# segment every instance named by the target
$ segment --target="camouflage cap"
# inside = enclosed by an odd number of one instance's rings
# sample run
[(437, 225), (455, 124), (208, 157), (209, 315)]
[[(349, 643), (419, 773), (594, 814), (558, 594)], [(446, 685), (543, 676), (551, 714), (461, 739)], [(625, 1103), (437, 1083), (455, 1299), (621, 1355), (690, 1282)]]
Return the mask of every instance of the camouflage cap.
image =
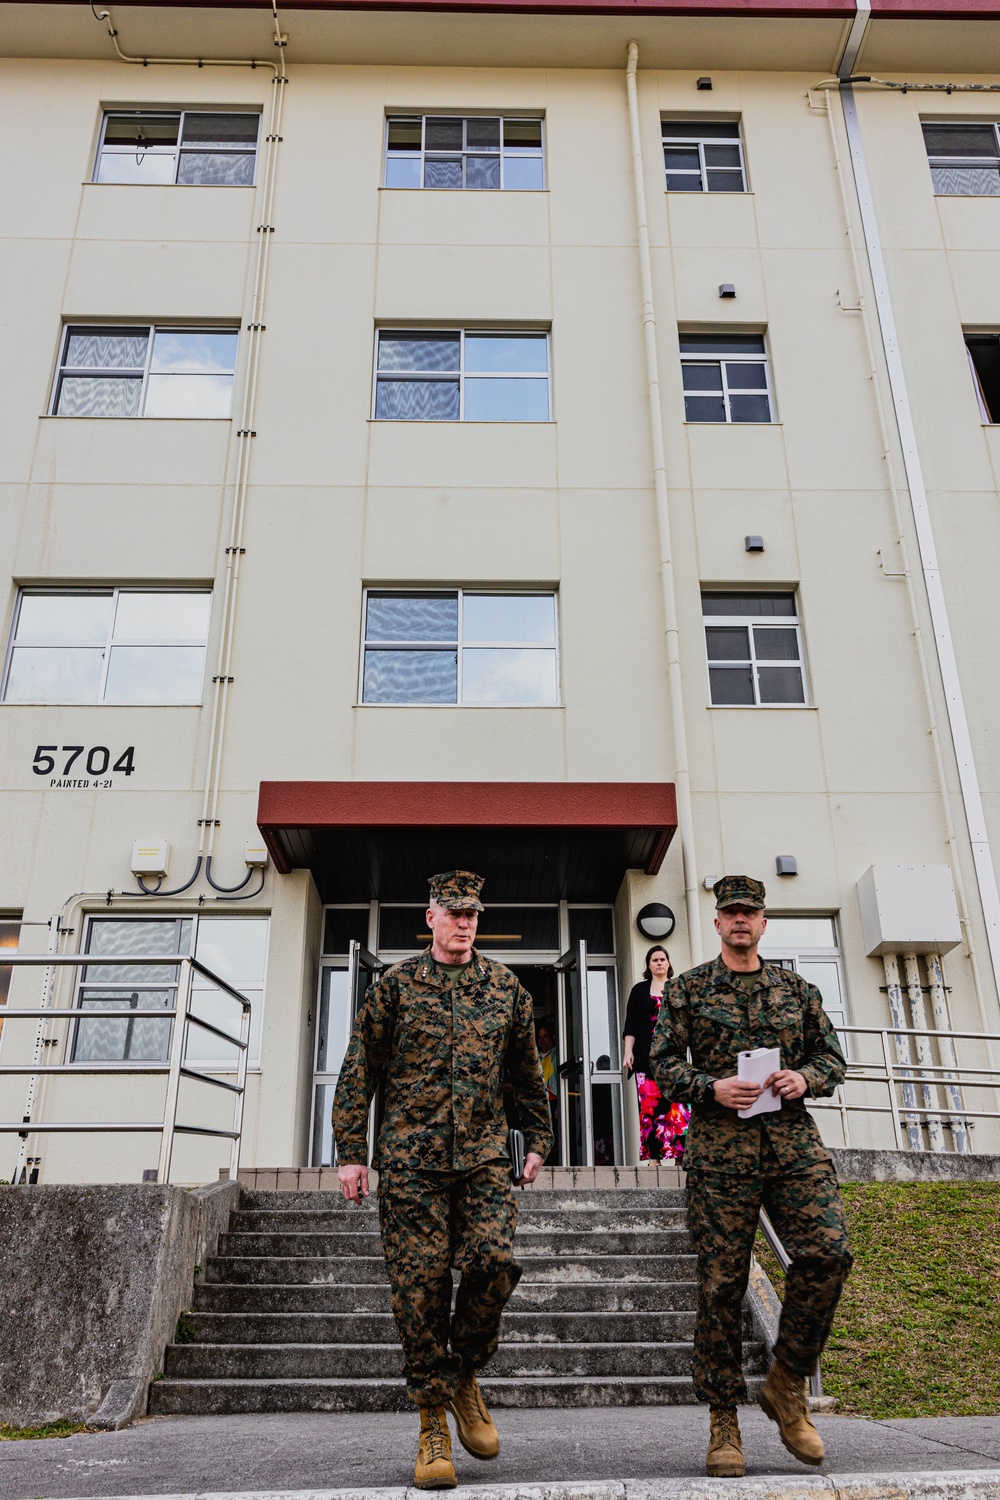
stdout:
[(429, 877), (430, 899), (448, 910), (472, 910), (481, 912), (485, 909), (479, 898), (484, 881), (482, 877), (472, 872), (460, 870), (454, 870)]
[(716, 908), (719, 909), (735, 905), (743, 905), (763, 910), (765, 906), (765, 888), (762, 882), (748, 876), (724, 876), (714, 883), (713, 889), (716, 899)]

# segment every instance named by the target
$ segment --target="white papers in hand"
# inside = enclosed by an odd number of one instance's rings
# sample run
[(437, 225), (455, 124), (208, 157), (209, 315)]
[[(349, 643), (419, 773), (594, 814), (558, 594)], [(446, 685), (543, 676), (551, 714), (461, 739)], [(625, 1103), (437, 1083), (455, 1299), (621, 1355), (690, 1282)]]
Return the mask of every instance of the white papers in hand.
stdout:
[[(743, 1051), (738, 1054), (738, 1068), (737, 1075), (739, 1079), (762, 1085), (771, 1074), (781, 1070), (780, 1048), (758, 1048), (752, 1051)], [(781, 1101), (772, 1088), (763, 1090), (751, 1106), (738, 1111), (739, 1118), (748, 1119), (765, 1112), (772, 1112), (781, 1109)]]

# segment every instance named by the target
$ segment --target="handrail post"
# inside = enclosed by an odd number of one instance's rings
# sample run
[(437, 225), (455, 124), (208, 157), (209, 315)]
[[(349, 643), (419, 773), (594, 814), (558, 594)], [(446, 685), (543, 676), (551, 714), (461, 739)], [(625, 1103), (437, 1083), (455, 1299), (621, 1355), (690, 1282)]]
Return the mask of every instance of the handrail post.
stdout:
[(895, 1080), (889, 1043), (889, 1032), (884, 1029), (880, 1032), (882, 1043), (884, 1064), (886, 1069), (888, 1092), (896, 1145), (896, 1149), (900, 1150), (904, 1149), (898, 1105), (895, 1094)]
[(240, 1161), (246, 1082), (250, 1042), (251, 1013), (249, 1007), (244, 1007), (241, 1012), (240, 1038), (243, 1045), (238, 1054), (237, 1081), (240, 1092), (236, 1095), (233, 1124), (234, 1136), (231, 1147), (230, 1170), (230, 1181), (237, 1181)]
[(158, 1170), (158, 1182), (167, 1185), (170, 1176), (182, 1063), (186, 1048), (192, 981), (192, 970), (190, 958), (180, 958), (180, 975), (170, 1055), (170, 1068), (164, 1106), (164, 1121)]

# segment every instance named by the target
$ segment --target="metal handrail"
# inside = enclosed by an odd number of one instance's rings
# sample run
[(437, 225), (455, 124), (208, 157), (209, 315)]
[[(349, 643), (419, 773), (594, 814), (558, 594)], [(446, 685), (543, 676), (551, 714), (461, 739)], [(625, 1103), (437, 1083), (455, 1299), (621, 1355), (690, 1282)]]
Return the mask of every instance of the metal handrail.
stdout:
[[(762, 1208), (759, 1213), (759, 1226), (770, 1249), (776, 1258), (783, 1273), (786, 1273), (791, 1264), (791, 1260), (765, 1210)], [(823, 1389), (819, 1358), (818, 1357), (815, 1368), (809, 1377), (810, 1395), (818, 1398), (823, 1396)]]
[[(18, 1020), (151, 1019), (180, 1022), (173, 1026), (168, 1063), (79, 1063), (45, 1064), (40, 1061), (41, 1028), (32, 1064), (0, 1064), (0, 1076), (88, 1075), (93, 1076), (164, 1075), (167, 1081), (162, 1120), (154, 1121), (111, 1121), (53, 1122), (32, 1120), (28, 1114), (19, 1122), (0, 1121), (0, 1134), (17, 1134), (23, 1138), (35, 1133), (160, 1133), (161, 1139), (156, 1181), (169, 1183), (176, 1134), (190, 1134), (231, 1140), (230, 1177), (235, 1181), (239, 1168), (252, 1004), (242, 993), (191, 955), (19, 954), (3, 954), (3, 967), (81, 968), (149, 966), (177, 968), (177, 1002), (172, 1008), (122, 1008), (97, 1010), (84, 1007), (22, 1007), (8, 1002), (0, 1011), (2, 1025)], [(233, 1129), (178, 1122), (177, 1111), (181, 1077), (227, 1090), (235, 1095)], [(215, 1036), (237, 1049), (237, 1080), (235, 1084), (184, 1064), (191, 1025)], [(241, 1006), (239, 1038), (192, 1013), (193, 974), (197, 973)]]

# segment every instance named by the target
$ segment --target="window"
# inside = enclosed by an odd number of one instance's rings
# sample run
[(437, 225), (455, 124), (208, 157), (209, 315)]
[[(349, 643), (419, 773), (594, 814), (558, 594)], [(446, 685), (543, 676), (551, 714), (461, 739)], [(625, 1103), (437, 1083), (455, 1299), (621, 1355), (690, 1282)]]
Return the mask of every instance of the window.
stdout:
[(768, 372), (764, 336), (760, 334), (692, 334), (681, 332), (680, 337), (681, 362), (685, 405), (685, 419), (689, 422), (724, 423), (770, 423), (772, 419)]
[(739, 122), (688, 121), (662, 120), (662, 133), (667, 191), (681, 192), (719, 192), (740, 193), (747, 192)]
[[(17, 950), (19, 940), (20, 918), (2, 917), (0, 921), (0, 955), (6, 950), (9, 953)], [(11, 964), (0, 964), (0, 1008), (7, 1004), (13, 971)], [(2, 1035), (3, 1023), (0, 1019), (0, 1035)]]
[(211, 600), (211, 591), (140, 590), (112, 588), (58, 591), (24, 590), (19, 597), (3, 696), (7, 703), (168, 704), (199, 703), (201, 697)]
[(803, 664), (795, 596), (791, 593), (702, 593), (712, 705), (783, 706), (805, 703)]
[[(196, 917), (136, 919), (92, 918), (88, 923), (85, 952), (96, 960), (80, 967), (75, 1005), (88, 1010), (174, 1008), (177, 1002), (180, 969), (170, 958), (193, 953), (207, 968), (245, 995), (252, 1005), (248, 1062), (259, 1063), (261, 1022), (269, 919), (262, 917)], [(135, 1019), (79, 1020), (71, 1049), (73, 1062), (167, 1062), (173, 1021), (140, 1016)], [(193, 974), (191, 1013), (236, 1036), (240, 1035), (241, 1013), (236, 1002), (198, 973)], [(230, 1070), (237, 1066), (238, 1052), (210, 1034), (191, 1024), (184, 1061), (207, 1069)], [(164, 955), (163, 965), (101, 965), (100, 955)]]
[[(769, 916), (766, 930), (759, 946), (759, 953), (763, 959), (793, 970), (819, 989), (822, 996), (824, 1009), (835, 1027), (839, 1029), (847, 1023), (845, 988), (835, 921), (833, 917)], [(847, 1051), (847, 1038), (841, 1037), (842, 1044)]]
[(969, 364), (982, 422), (988, 424), (1000, 423), (1000, 335), (995, 334), (966, 334), (965, 339)]
[(935, 193), (942, 195), (1000, 196), (1000, 124), (993, 122), (951, 122), (923, 122), (922, 129)]
[(545, 333), (423, 332), (382, 331), (377, 334), (376, 384), (374, 410), (375, 419), (402, 421), (545, 421), (549, 420), (548, 339)]
[(366, 595), (361, 701), (373, 704), (553, 705), (559, 701), (555, 594), (549, 593), (493, 593), (464, 591), (370, 591)]
[(541, 118), (413, 116), (390, 116), (387, 121), (384, 186), (391, 188), (433, 188), (451, 190), (538, 190), (544, 187)]
[(198, 329), (77, 325), (66, 327), (52, 408), (54, 416), (76, 417), (225, 418), (230, 416), (238, 337), (237, 329)]
[(256, 113), (233, 113), (116, 111), (105, 114), (93, 181), (103, 183), (140, 183), (227, 186), (253, 186), (260, 118)]

